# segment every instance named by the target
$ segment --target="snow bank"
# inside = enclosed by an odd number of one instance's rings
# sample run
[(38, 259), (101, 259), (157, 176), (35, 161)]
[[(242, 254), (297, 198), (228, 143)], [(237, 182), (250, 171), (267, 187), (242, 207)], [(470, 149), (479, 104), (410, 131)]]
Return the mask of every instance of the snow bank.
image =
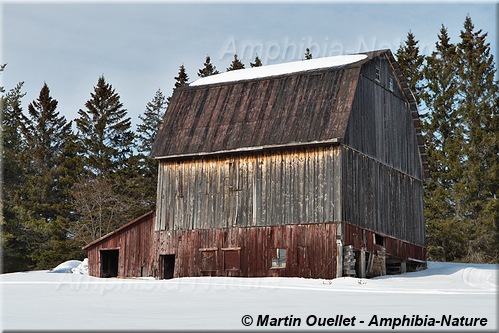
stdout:
[(88, 258), (85, 258), (80, 264), (72, 269), (72, 273), (75, 274), (89, 275), (88, 274)]
[(357, 62), (367, 58), (367, 55), (363, 54), (358, 54), (356, 55), (345, 55), (313, 59), (293, 62), (284, 63), (231, 71), (214, 75), (199, 79), (189, 84), (189, 86), (195, 86), (226, 82), (230, 82), (244, 80), (267, 77), (303, 71), (341, 66)]
[(69, 260), (60, 264), (51, 270), (50, 271), (50, 272), (55, 273), (72, 273), (72, 269), (80, 265), (81, 265), (82, 262), (78, 260)]

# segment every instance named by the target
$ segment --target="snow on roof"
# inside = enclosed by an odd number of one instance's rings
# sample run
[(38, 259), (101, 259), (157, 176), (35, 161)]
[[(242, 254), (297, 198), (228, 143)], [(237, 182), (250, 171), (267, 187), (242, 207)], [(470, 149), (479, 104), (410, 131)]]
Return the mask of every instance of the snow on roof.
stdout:
[(355, 63), (368, 57), (364, 54), (357, 54), (355, 55), (345, 55), (330, 57), (312, 59), (264, 66), (238, 70), (229, 71), (224, 73), (213, 75), (199, 79), (189, 84), (189, 86), (197, 86), (225, 82), (229, 82), (252, 79), (260, 78), (317, 69), (335, 67)]

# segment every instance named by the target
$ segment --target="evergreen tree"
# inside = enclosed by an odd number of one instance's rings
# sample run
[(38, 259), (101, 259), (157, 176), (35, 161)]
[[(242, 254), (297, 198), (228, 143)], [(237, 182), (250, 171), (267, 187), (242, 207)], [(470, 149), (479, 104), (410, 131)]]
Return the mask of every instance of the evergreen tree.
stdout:
[(219, 74), (219, 71), (215, 69), (217, 68), (211, 63), (211, 60), (209, 56), (207, 56), (204, 64), (204, 68), (198, 70), (198, 77), (206, 77), (212, 75)]
[(306, 48), (305, 56), (305, 60), (309, 60), (313, 58), (313, 56), (309, 48)]
[(400, 46), (396, 53), (396, 57), (402, 73), (408, 82), (409, 88), (413, 93), (419, 106), (420, 103), (420, 97), (422, 88), (421, 84), (423, 79), (422, 74), (422, 67), (425, 59), (423, 55), (419, 54), (419, 49), (418, 45), (419, 41), (416, 40), (414, 34), (409, 30), (406, 41)]
[[(497, 262), (499, 258), (499, 243), (498, 224), (499, 218), (497, 166), (499, 155), (497, 134), (499, 129), (497, 117), (498, 103), (498, 85), (494, 80), (495, 66), (486, 38), (487, 34), (480, 30), (476, 31), (469, 17), (466, 17), (458, 45), (451, 43), (446, 27), (442, 26), (438, 38), (435, 51), (423, 62), (423, 82), (418, 75), (419, 61), (414, 61), (418, 56), (417, 44), (413, 38), (406, 44), (413, 45), (402, 50), (400, 66), (412, 82), (426, 112), (423, 116), (423, 130), (427, 144), (427, 152), (432, 182), (426, 185), (425, 193), (425, 213), (429, 255), (431, 260), (486, 262)], [(410, 53), (413, 57), (405, 57)]]
[[(463, 167), (462, 163), (463, 129), (457, 110), (457, 89), (458, 81), (456, 61), (457, 51), (456, 46), (450, 40), (446, 28), (442, 26), (438, 38), (435, 51), (427, 57), (423, 72), (426, 86), (420, 97), (427, 110), (422, 117), (429, 167), (432, 180), (425, 188), (425, 216), (427, 227), (428, 251), (431, 260), (452, 261), (464, 256), (466, 249), (466, 232), (461, 220), (458, 215), (458, 207), (456, 203), (456, 184), (462, 173)], [(417, 66), (411, 69), (406, 67), (406, 71), (416, 70)], [(412, 77), (418, 76), (412, 73), (408, 74)], [(412, 66), (407, 62), (405, 66)]]
[(237, 54), (234, 54), (234, 58), (232, 62), (228, 68), (227, 67), (227, 71), (229, 71), (243, 69), (245, 68), (244, 64), (239, 60)]
[(84, 152), (85, 164), (90, 172), (98, 177), (106, 177), (126, 167), (127, 160), (132, 154), (132, 149), (134, 141), (134, 134), (131, 130), (131, 120), (127, 115), (127, 111), (123, 106), (118, 95), (110, 84), (106, 83), (104, 76), (100, 76), (96, 85), (90, 99), (85, 104), (86, 110), (79, 109), (79, 118), (76, 119), (76, 126), (78, 130), (81, 145)]
[[(176, 77), (174, 77), (175, 81), (174, 87), (173, 91), (178, 88), (183, 87), (188, 85), (188, 81), (189, 79), (185, 69), (184, 65), (181, 65), (179, 69), (179, 71)], [(171, 96), (167, 98), (167, 105), (169, 104), (172, 96)]]
[(458, 113), (463, 122), (464, 141), (463, 150), (463, 176), (459, 183), (459, 195), (457, 201), (463, 221), (469, 228), (470, 238), (466, 260), (477, 261), (488, 261), (492, 258), (499, 259), (499, 245), (495, 240), (496, 222), (498, 218), (499, 211), (490, 209), (497, 206), (497, 192), (499, 180), (496, 173), (491, 172), (497, 165), (499, 153), (498, 148), (497, 106), (496, 101), (498, 90), (498, 86), (494, 79), (495, 69), (493, 57), (490, 53), (490, 44), (486, 42), (487, 33), (482, 33), (482, 30), (475, 31), (471, 18), (467, 16), (464, 23), (464, 28), (460, 35), (461, 40), (457, 47), (458, 59), (457, 64), (459, 80), (458, 93)]
[(159, 129), (159, 126), (162, 124), (167, 105), (165, 97), (160, 89), (158, 89), (155, 94), (155, 95), (151, 101), (147, 103), (145, 111), (143, 115), (139, 115), (139, 119), (143, 122), (137, 126), (138, 149), (140, 152), (148, 154), (150, 151)]
[(262, 63), (259, 57), (258, 56), (257, 54), (254, 61), (254, 63), (250, 62), (250, 66), (253, 68), (254, 67), (261, 67), (262, 65)]
[(20, 135), (15, 139), (20, 141), (22, 149), (17, 151), (20, 182), (12, 192), (9, 199), (9, 206), (14, 215), (9, 228), (14, 231), (11, 235), (10, 240), (19, 246), (21, 251), (25, 251), (29, 258), (30, 268), (41, 269), (51, 268), (62, 261), (72, 258), (81, 253), (80, 246), (68, 238), (66, 217), (72, 209), (67, 204), (66, 189), (63, 180), (66, 170), (60, 166), (63, 160), (61, 157), (64, 145), (68, 142), (71, 133), (70, 124), (56, 111), (57, 101), (52, 98), (48, 87), (45, 83), (40, 92), (39, 98), (28, 105), (28, 116), (23, 116), (18, 105), (16, 120)]
[(21, 153), (26, 148), (21, 135), (22, 114), (21, 99), (26, 95), (22, 91), (23, 81), (14, 88), (0, 98), (0, 110), (2, 130), (1, 181), (1, 193), (2, 197), (0, 201), (2, 213), (2, 246), (3, 264), (2, 271), (7, 273), (10, 272), (29, 270), (35, 268), (35, 263), (31, 257), (31, 244), (29, 240), (29, 234), (26, 230), (23, 222), (25, 221), (25, 210), (23, 204), (23, 198), (20, 197), (20, 190), (25, 182), (26, 173), (23, 167), (25, 164), (21, 157)]
[(85, 105), (87, 110), (80, 110), (76, 123), (78, 131), (79, 144), (87, 174), (77, 178), (71, 192), (72, 204), (75, 208), (77, 221), (71, 225), (70, 230), (76, 241), (87, 242), (99, 237), (138, 216), (138, 212), (143, 212), (143, 196), (141, 192), (141, 175), (138, 171), (138, 157), (132, 154), (136, 136), (131, 130), (131, 122), (121, 102), (120, 97), (101, 75), (90, 99)]
[(189, 79), (185, 69), (184, 65), (181, 65), (179, 71), (178, 75), (174, 78), (176, 80), (175, 84), (175, 88), (183, 87), (188, 85), (188, 81)]
[(154, 208), (156, 199), (157, 177), (157, 161), (153, 158), (149, 156), (152, 146), (158, 132), (159, 128), (162, 123), (166, 108), (166, 99), (159, 88), (151, 102), (147, 103), (145, 113), (138, 116), (142, 123), (137, 126), (138, 149), (141, 154), (139, 164), (140, 168), (140, 172), (143, 182), (142, 188), (145, 195), (144, 199), (148, 206), (152, 209)]

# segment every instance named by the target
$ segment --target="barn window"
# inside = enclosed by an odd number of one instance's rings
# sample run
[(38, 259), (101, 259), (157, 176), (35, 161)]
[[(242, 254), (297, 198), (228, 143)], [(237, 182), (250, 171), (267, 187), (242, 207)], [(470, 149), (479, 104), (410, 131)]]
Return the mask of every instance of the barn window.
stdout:
[(222, 250), (223, 252), (224, 270), (239, 270), (240, 268), (240, 248), (223, 248)]
[(271, 265), (272, 268), (285, 268), (286, 266), (286, 249), (280, 248), (276, 249), (274, 249), (274, 253), (272, 258)]
[(389, 80), (389, 90), (393, 92), (394, 90), (394, 82), (392, 77), (390, 77)]
[(384, 243), (385, 239), (382, 235), (376, 234), (374, 234), (374, 244), (377, 245), (383, 246), (385, 245)]
[(201, 275), (206, 276), (212, 276), (216, 275), (217, 269), (217, 249), (215, 248), (202, 248), (204, 249), (199, 249), (199, 250), (201, 254)]
[(375, 80), (378, 82), (380, 82), (380, 69), (381, 68), (377, 67), (375, 69)]

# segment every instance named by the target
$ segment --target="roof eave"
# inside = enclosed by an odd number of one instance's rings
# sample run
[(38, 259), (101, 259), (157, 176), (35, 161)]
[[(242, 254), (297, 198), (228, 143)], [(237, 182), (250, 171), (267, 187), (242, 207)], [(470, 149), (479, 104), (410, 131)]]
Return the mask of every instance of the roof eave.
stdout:
[(249, 147), (243, 147), (234, 149), (226, 150), (222, 150), (210, 152), (201, 152), (181, 154), (170, 155), (162, 156), (155, 156), (154, 158), (157, 160), (168, 160), (189, 158), (202, 157), (207, 157), (219, 155), (235, 154), (239, 153), (254, 152), (259, 152), (278, 149), (303, 148), (313, 146), (336, 145), (342, 142), (342, 138), (335, 138), (331, 139), (318, 141), (304, 142), (294, 142), (285, 144), (275, 145), (268, 145)]
[(82, 250), (86, 250), (93, 246), (110, 237), (111, 236), (116, 234), (123, 230), (140, 221), (151, 214), (153, 214), (154, 216), (155, 211), (150, 211), (146, 213), (118, 228), (99, 238), (82, 247)]

